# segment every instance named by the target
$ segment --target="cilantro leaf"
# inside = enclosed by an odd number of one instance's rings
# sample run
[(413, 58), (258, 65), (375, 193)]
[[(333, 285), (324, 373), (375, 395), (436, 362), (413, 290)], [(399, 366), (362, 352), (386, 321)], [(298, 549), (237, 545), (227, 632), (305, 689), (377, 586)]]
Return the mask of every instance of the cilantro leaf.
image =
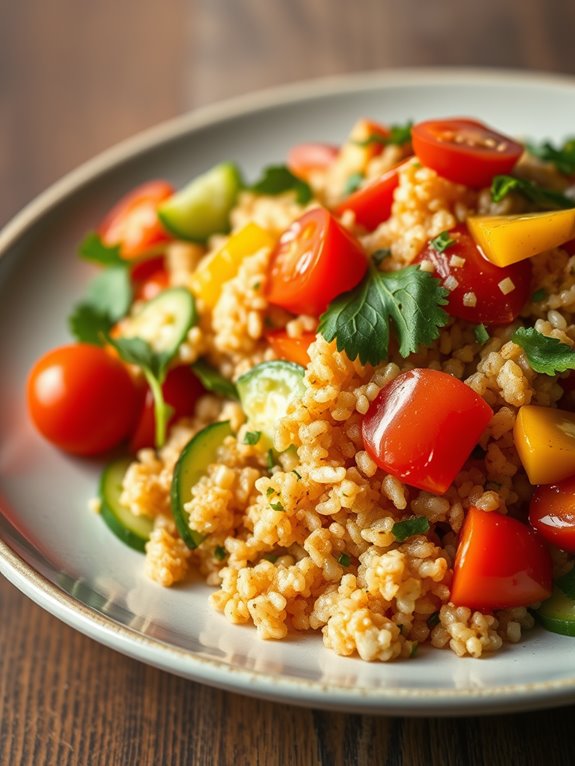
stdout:
[(80, 303), (76, 305), (68, 319), (70, 331), (77, 340), (98, 345), (103, 345), (102, 335), (108, 332), (114, 323), (126, 315), (131, 305), (133, 293), (128, 270), (122, 266), (112, 266), (104, 270), (89, 284), (85, 298)]
[(404, 124), (396, 124), (389, 126), (389, 135), (384, 135), (376, 133), (371, 134), (364, 140), (353, 142), (359, 146), (368, 146), (374, 144), (385, 146), (392, 145), (401, 146), (411, 142), (411, 131), (413, 124), (412, 120)]
[(350, 566), (351, 560), (349, 555), (345, 553), (340, 554), (340, 555), (337, 560), (340, 565), (346, 568)]
[(229, 380), (203, 360), (199, 360), (191, 365), (192, 370), (206, 389), (228, 399), (238, 400), (239, 398), (235, 384)]
[(423, 516), (415, 516), (393, 524), (392, 533), (399, 542), (402, 542), (412, 536), (419, 534), (424, 534), (429, 530), (430, 526), (428, 519)]
[(312, 200), (313, 194), (311, 188), (306, 182), (296, 176), (284, 165), (267, 166), (263, 171), (262, 178), (255, 183), (249, 188), (257, 194), (275, 196), (291, 190), (295, 190), (297, 202), (303, 205)]
[(217, 546), (215, 547), (214, 552), (214, 557), (219, 561), (223, 561), (227, 557), (227, 553), (226, 549), (222, 546)]
[(522, 347), (525, 352), (531, 368), (536, 372), (551, 375), (575, 369), (575, 349), (555, 338), (545, 336), (533, 328), (518, 328), (510, 340)]
[(364, 179), (364, 175), (360, 172), (356, 172), (351, 174), (347, 179), (344, 186), (343, 192), (345, 196), (349, 196), (358, 189), (361, 185)]
[(456, 243), (456, 239), (452, 238), (448, 231), (443, 231), (429, 242), (430, 246), (438, 253), (442, 253)]
[(474, 331), (476, 342), (483, 345), (489, 340), (489, 334), (484, 324), (480, 324), (475, 326)]
[(113, 324), (110, 320), (107, 314), (103, 313), (95, 307), (88, 304), (81, 303), (76, 305), (68, 318), (68, 324), (71, 333), (78, 341), (95, 345), (102, 345), (102, 336), (109, 332)]
[(275, 501), (277, 502), (270, 502), (270, 504), (269, 504), (272, 509), (276, 511), (281, 512), (285, 511), (285, 509), (280, 501)]
[(127, 262), (120, 257), (120, 245), (110, 246), (105, 245), (100, 236), (94, 232), (90, 232), (85, 238), (79, 246), (78, 253), (83, 259), (106, 266), (122, 266), (126, 267)]
[(534, 302), (540, 302), (546, 299), (547, 297), (547, 292), (544, 288), (540, 288), (534, 292), (531, 296), (531, 301)]
[(541, 209), (554, 209), (561, 208), (565, 209), (575, 207), (575, 200), (571, 199), (559, 192), (547, 189), (532, 181), (508, 175), (498, 175), (493, 178), (491, 189), (491, 197), (493, 202), (498, 202), (505, 198), (511, 192), (516, 191)]
[(382, 273), (371, 265), (368, 273), (356, 288), (336, 298), (320, 318), (319, 331), (327, 341), (336, 340), (337, 349), (345, 352), (352, 361), (358, 357), (362, 364), (377, 364), (387, 358), (388, 352), (391, 320), (399, 341), (399, 351), (403, 358), (416, 351), (421, 344), (429, 344), (439, 336), (439, 328), (447, 324), (448, 316), (441, 307), (447, 303), (447, 292), (434, 277), (415, 266), (410, 266), (394, 272)]
[(252, 446), (258, 443), (260, 439), (261, 435), (261, 431), (250, 431), (245, 434), (243, 442), (244, 444)]
[(545, 162), (553, 164), (560, 173), (569, 176), (575, 174), (575, 137), (569, 137), (562, 145), (557, 148), (550, 142), (546, 141), (539, 145), (531, 143), (527, 143), (527, 148), (530, 154)]

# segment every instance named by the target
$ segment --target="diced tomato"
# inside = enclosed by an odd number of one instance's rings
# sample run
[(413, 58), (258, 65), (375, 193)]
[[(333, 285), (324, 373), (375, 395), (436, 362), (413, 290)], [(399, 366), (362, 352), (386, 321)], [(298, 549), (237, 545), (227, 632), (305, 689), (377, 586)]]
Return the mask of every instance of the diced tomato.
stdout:
[[(172, 425), (179, 418), (193, 415), (197, 401), (205, 391), (202, 385), (189, 366), (183, 365), (171, 369), (168, 373), (162, 387), (165, 402), (174, 410), (167, 424)], [(135, 453), (140, 449), (154, 446), (155, 440), (155, 426), (154, 401), (151, 390), (147, 388), (144, 403), (130, 441), (130, 450)]]
[(492, 411), (485, 401), (468, 386), (450, 375), (435, 370), (418, 368), (403, 373), (382, 389), (371, 405), (363, 420), (362, 432), (365, 448), (379, 467), (408, 484), (433, 493), (442, 494), (448, 489), (492, 417)]
[(449, 291), (448, 304), (445, 308), (449, 315), (475, 323), (496, 324), (507, 324), (515, 320), (530, 296), (531, 268), (529, 261), (521, 261), (502, 268), (497, 266), (483, 256), (465, 226), (461, 225), (449, 232), (449, 238), (455, 242), (440, 253), (430, 241), (417, 258), (417, 262), (430, 261), (435, 267), (435, 274)]
[(351, 134), (350, 141), (358, 146), (363, 152), (367, 161), (381, 154), (385, 146), (384, 141), (379, 141), (376, 139), (388, 139), (390, 136), (390, 131), (388, 127), (370, 119), (362, 118), (354, 125)]
[(575, 554), (575, 476), (554, 485), (542, 485), (537, 488), (532, 498), (529, 513), (529, 520), (531, 524), (547, 541), (568, 552)]
[(451, 599), (454, 604), (482, 611), (525, 606), (547, 598), (551, 594), (552, 580), (552, 563), (547, 549), (534, 531), (518, 520), (495, 512), (485, 512), (473, 507), (468, 510), (461, 533), (454, 566)]
[(169, 286), (169, 275), (165, 264), (165, 260), (163, 256), (159, 256), (136, 263), (132, 269), (131, 276), (134, 287), (134, 296), (136, 300), (142, 300), (147, 301), (152, 299), (160, 292)]
[(289, 151), (287, 157), (287, 165), (290, 171), (295, 175), (307, 181), (313, 171), (324, 170), (330, 166), (336, 158), (339, 152), (339, 147), (323, 143), (304, 143), (293, 146)]
[(320, 207), (310, 210), (292, 224), (282, 235), (271, 257), (266, 294), (269, 302), (282, 307), (297, 314), (320, 315), (334, 298), (357, 285), (366, 273), (368, 266), (367, 257), (358, 241), (325, 209)]
[(414, 152), (423, 165), (434, 170), (441, 176), (453, 182), (476, 188), (489, 185), (495, 175), (510, 173), (523, 152), (523, 147), (515, 141), (492, 130), (481, 122), (463, 118), (453, 118), (440, 120), (429, 120), (418, 123), (412, 127), (412, 140)]
[(399, 184), (399, 167), (395, 167), (357, 190), (341, 202), (337, 207), (335, 213), (340, 216), (348, 210), (355, 213), (355, 221), (369, 231), (374, 230), (379, 224), (388, 219), (391, 215), (394, 193)]
[(154, 251), (172, 239), (162, 226), (157, 215), (158, 205), (174, 194), (174, 188), (167, 182), (159, 180), (142, 184), (121, 199), (107, 215), (97, 231), (107, 246), (120, 245), (122, 257), (128, 260), (140, 257)]
[(310, 360), (308, 350), (310, 344), (316, 340), (316, 334), (311, 332), (305, 333), (297, 337), (290, 337), (285, 330), (278, 330), (268, 334), (267, 339), (278, 358), (293, 362), (306, 367)]

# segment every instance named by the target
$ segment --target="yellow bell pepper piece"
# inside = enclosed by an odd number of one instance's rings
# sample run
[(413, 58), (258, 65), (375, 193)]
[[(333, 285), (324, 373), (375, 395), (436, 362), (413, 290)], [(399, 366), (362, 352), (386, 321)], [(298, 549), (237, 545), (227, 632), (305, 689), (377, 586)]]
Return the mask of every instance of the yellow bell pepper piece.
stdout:
[(210, 309), (214, 308), (220, 296), (224, 283), (236, 276), (243, 261), (248, 257), (265, 248), (273, 248), (276, 242), (274, 236), (264, 229), (254, 223), (249, 223), (231, 235), (222, 247), (201, 262), (191, 278), (191, 291)]
[(514, 441), (520, 458), (531, 484), (552, 484), (575, 475), (575, 413), (543, 406), (526, 405), (519, 409), (514, 429)]
[(470, 217), (467, 221), (469, 232), (487, 259), (500, 267), (504, 267), (565, 243), (575, 237), (575, 209), (532, 213), (517, 215), (485, 216)]

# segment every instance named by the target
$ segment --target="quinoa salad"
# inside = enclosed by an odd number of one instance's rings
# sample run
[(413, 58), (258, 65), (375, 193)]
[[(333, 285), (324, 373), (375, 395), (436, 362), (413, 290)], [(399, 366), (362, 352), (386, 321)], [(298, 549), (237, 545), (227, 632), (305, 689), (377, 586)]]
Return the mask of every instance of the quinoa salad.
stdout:
[[(193, 588), (199, 577), (214, 587), (209, 602), (228, 622), (253, 626), (259, 638), (280, 640), (297, 631), (316, 631), (333, 653), (374, 661), (414, 658), (421, 644), (477, 658), (521, 641), (535, 623), (564, 636), (575, 636), (575, 141), (520, 143), (469, 117), (388, 125), (361, 118), (340, 145), (300, 144), (249, 184), (233, 162), (223, 162), (176, 191), (168, 181), (149, 181), (126, 195), (80, 246), (79, 255), (94, 264), (94, 277), (83, 300), (72, 309), (69, 324), (75, 342), (48, 352), (31, 370), (27, 392), (30, 415), (39, 432), (58, 448), (75, 455), (109, 455), (92, 508), (124, 543), (142, 553), (142, 574), (161, 586)], [(53, 392), (55, 368), (64, 382)]]

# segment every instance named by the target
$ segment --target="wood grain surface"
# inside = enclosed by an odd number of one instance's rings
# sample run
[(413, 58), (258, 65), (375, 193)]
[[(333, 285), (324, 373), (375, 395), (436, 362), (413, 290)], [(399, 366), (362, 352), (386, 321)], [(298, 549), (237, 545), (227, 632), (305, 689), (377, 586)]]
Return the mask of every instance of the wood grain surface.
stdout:
[[(498, 66), (575, 73), (573, 50), (575, 4), (570, 0), (460, 0), (292, 0), (109, 0), (0, 0), (0, 224), (56, 178), (115, 142), (153, 124), (207, 102), (280, 83), (336, 73), (407, 66)], [(0, 580), (0, 765), (5, 766), (260, 765), (449, 765), (569, 764), (575, 762), (574, 707), (530, 714), (453, 720), (417, 720), (325, 713), (258, 701), (184, 681), (124, 657), (76, 633), (26, 599), (4, 580)]]

